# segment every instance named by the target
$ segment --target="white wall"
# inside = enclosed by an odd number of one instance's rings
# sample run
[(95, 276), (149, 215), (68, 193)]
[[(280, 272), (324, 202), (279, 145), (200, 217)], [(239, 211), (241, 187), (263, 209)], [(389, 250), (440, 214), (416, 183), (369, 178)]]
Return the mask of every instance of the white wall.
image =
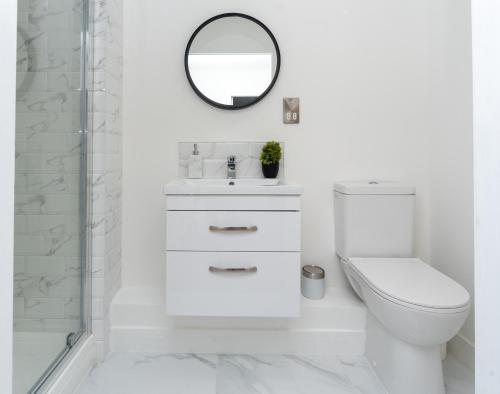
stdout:
[[(430, 238), (431, 262), (440, 270), (466, 287), (470, 294), (474, 295), (474, 232), (473, 209), (473, 157), (472, 134), (472, 72), (470, 10), (470, 0), (434, 2), (431, 14), (432, 27), (429, 36), (433, 52), (433, 66), (431, 74), (432, 93), (430, 97), (432, 122), (430, 126), (431, 177)], [(474, 363), (474, 314), (473, 310), (461, 331), (461, 335), (450, 343), (450, 350), (472, 367)]]
[[(415, 183), (418, 189), (418, 219), (417, 254), (424, 258), (429, 258), (429, 172), (428, 131), (433, 119), (429, 116), (430, 70), (434, 67), (428, 35), (430, 0), (410, 3), (390, 0), (374, 3), (358, 1), (318, 1), (312, 8), (310, 3), (293, 3), (283, 0), (251, 2), (220, 0), (209, 2), (199, 0), (168, 2), (158, 0), (140, 3), (128, 0), (125, 4), (124, 92), (123, 285), (164, 286), (164, 198), (161, 185), (176, 177), (177, 142), (183, 140), (259, 140), (276, 139), (286, 142), (286, 177), (306, 186), (303, 201), (303, 261), (326, 266), (330, 283), (337, 285), (345, 283), (335, 258), (332, 185), (338, 179), (361, 178), (401, 179)], [(193, 30), (208, 17), (226, 11), (244, 12), (261, 19), (275, 34), (281, 48), (283, 66), (278, 82), (268, 97), (254, 107), (240, 111), (223, 111), (210, 107), (197, 97), (189, 86), (183, 68), (184, 48)], [(302, 105), (301, 124), (297, 126), (282, 125), (282, 100), (283, 96), (300, 96)], [(438, 25), (436, 35), (442, 34)]]
[(14, 175), (15, 109), (16, 59), (16, 50), (17, 0), (7, 0), (2, 3), (2, 12), (0, 12), (0, 50), (2, 57), (0, 64), (0, 196), (0, 205), (2, 213), (0, 224), (0, 356), (0, 380), (3, 392), (10, 393), (12, 389), (12, 335), (13, 313), (13, 245), (14, 213)]
[(500, 269), (500, 149), (500, 119), (498, 110), (500, 106), (500, 40), (500, 27), (498, 23), (500, 16), (500, 4), (494, 0), (472, 0), (474, 108), (474, 162), (475, 206), (476, 306), (476, 392), (482, 394), (500, 393), (500, 343), (498, 334), (500, 330), (500, 309), (498, 304)]

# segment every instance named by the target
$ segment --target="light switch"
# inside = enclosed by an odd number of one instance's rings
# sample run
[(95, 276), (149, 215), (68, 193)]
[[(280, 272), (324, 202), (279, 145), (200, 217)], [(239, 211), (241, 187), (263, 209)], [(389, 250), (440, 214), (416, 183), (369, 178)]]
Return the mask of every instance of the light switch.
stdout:
[(283, 122), (286, 124), (296, 124), (300, 123), (300, 103), (299, 98), (283, 98)]

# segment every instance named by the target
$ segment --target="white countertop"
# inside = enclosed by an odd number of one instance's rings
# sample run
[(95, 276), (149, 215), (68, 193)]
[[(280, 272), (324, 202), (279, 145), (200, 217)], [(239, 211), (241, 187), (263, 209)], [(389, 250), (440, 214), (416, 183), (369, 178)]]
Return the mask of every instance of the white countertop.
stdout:
[[(279, 179), (275, 180), (238, 178), (240, 179), (201, 179), (197, 180), (185, 179), (177, 179), (164, 186), (164, 193), (167, 195), (301, 195), (303, 192), (303, 186)], [(278, 183), (274, 185), (268, 183)]]

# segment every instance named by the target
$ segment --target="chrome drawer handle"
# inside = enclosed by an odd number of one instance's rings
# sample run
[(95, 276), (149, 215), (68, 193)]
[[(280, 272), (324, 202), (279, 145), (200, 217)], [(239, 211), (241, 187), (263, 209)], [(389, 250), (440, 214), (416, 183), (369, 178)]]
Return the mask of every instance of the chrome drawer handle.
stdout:
[(213, 232), (255, 232), (259, 229), (258, 228), (257, 226), (251, 226), (231, 227), (232, 226), (226, 227), (222, 227), (210, 225), (209, 230)]
[(233, 273), (255, 273), (257, 272), (257, 268), (256, 266), (250, 267), (226, 268), (222, 268), (213, 266), (209, 266), (209, 271), (215, 273), (228, 273), (226, 272)]

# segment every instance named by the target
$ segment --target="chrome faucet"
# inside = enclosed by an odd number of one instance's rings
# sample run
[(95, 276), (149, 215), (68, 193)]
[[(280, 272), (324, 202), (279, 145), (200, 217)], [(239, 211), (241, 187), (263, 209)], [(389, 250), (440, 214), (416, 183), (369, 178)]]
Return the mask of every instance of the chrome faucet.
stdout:
[(228, 157), (227, 162), (227, 178), (230, 179), (235, 179), (236, 177), (236, 159), (234, 155), (232, 155)]

